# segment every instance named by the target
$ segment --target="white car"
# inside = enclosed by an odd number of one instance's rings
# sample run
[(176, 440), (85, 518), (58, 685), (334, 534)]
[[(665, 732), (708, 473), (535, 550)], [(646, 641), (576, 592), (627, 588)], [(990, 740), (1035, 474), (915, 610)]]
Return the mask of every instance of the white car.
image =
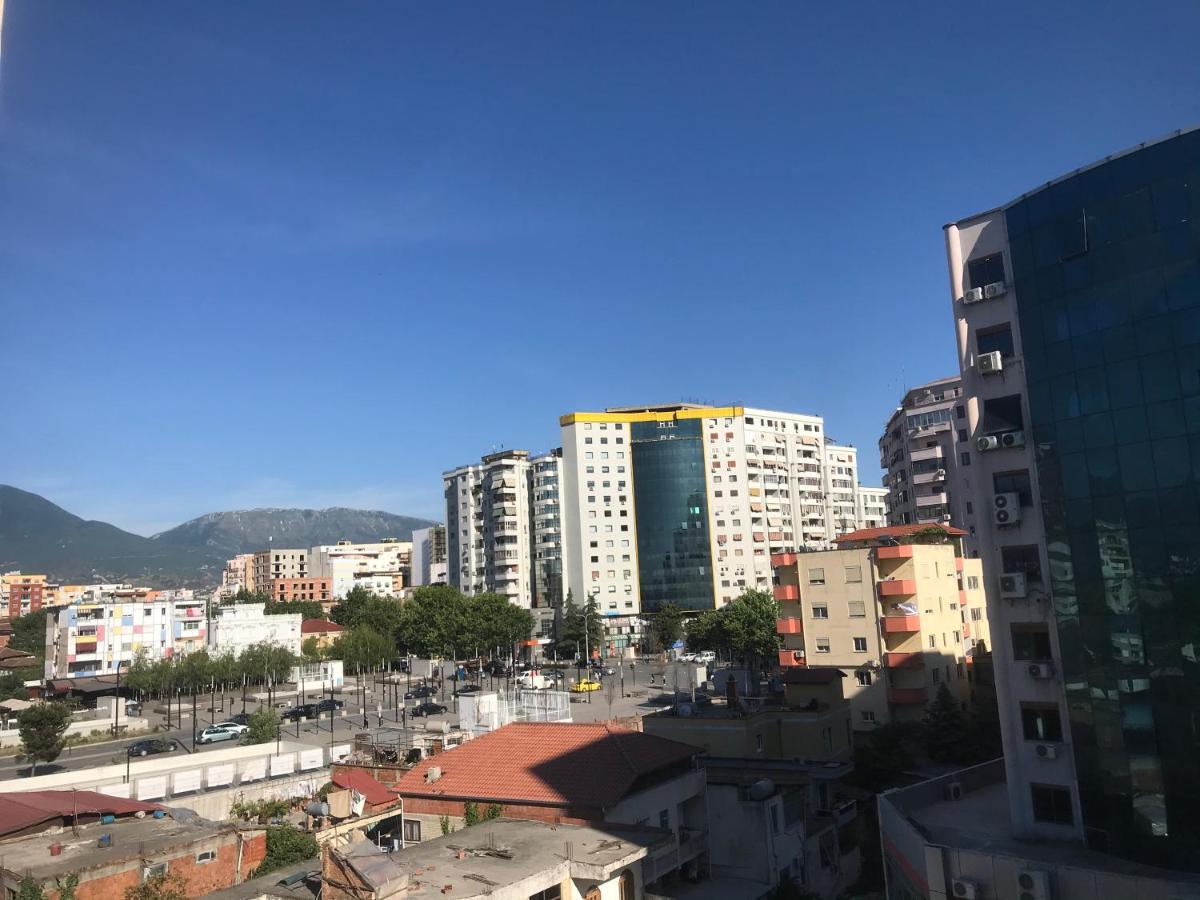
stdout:
[(224, 741), (235, 740), (239, 735), (231, 730), (219, 727), (210, 727), (204, 729), (199, 735), (197, 739), (197, 744), (207, 744)]
[(248, 731), (248, 726), (246, 725), (231, 721), (224, 722), (218, 723), (211, 727), (228, 730), (238, 735), (242, 735)]
[(715, 652), (711, 651), (703, 651), (695, 655), (695, 661), (702, 663), (710, 663), (715, 662), (716, 658)]

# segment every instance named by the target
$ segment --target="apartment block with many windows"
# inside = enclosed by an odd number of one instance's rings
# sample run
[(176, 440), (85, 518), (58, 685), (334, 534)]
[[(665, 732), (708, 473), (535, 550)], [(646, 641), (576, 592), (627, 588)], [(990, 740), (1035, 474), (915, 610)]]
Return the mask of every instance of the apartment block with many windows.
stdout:
[(980, 561), (963, 557), (960, 544), (963, 532), (943, 526), (893, 526), (850, 533), (838, 539), (838, 550), (774, 554), (775, 596), (782, 607), (778, 627), (784, 646), (778, 662), (786, 669), (806, 665), (838, 667), (846, 676), (845, 694), (851, 703), (854, 728), (865, 731), (890, 721), (919, 721), (942, 683), (963, 703), (971, 700), (975, 654), (986, 652), (989, 640)]
[(897, 525), (920, 523), (951, 524), (968, 532), (964, 544), (970, 555), (974, 555), (975, 508), (965, 482), (971, 460), (967, 418), (961, 379), (955, 375), (907, 390), (900, 405), (891, 416), (879, 441), (881, 467), (885, 470), (884, 484), (887, 489), (888, 523)]
[(305, 548), (272, 548), (255, 552), (252, 566), (254, 590), (269, 595), (273, 592), (270, 583), (276, 579), (292, 579), (307, 578), (310, 573), (309, 566), (309, 550)]
[(875, 488), (860, 485), (858, 488), (857, 513), (859, 528), (876, 528), (888, 525), (887, 512), (888, 489), (884, 488)]

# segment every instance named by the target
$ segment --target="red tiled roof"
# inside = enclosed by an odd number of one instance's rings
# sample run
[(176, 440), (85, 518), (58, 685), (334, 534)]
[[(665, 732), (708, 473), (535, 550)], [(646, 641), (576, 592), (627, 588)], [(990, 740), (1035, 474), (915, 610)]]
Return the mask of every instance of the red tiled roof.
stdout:
[(364, 795), (368, 803), (372, 805), (384, 804), (397, 800), (397, 794), (366, 772), (360, 769), (349, 768), (335, 769), (331, 780), (338, 786), (345, 789), (353, 789)]
[(311, 634), (334, 633), (344, 631), (344, 626), (330, 621), (317, 619), (307, 619), (302, 622), (301, 630), (303, 634)]
[(93, 817), (105, 814), (128, 815), (141, 811), (150, 812), (164, 808), (157, 804), (113, 797), (94, 791), (49, 790), (0, 793), (0, 837), (25, 832), (40, 824), (58, 824), (76, 815)]
[[(393, 787), (403, 796), (540, 804), (610, 807), (621, 801), (639, 777), (686, 760), (700, 752), (698, 748), (661, 737), (601, 723), (550, 723), (516, 722), (419, 763)], [(426, 783), (426, 773), (435, 766), (443, 772), (436, 782)]]
[(960, 529), (935, 523), (918, 523), (911, 524), (864, 529), (848, 533), (835, 539), (835, 543), (868, 541), (888, 537), (898, 538), (909, 537), (916, 533), (937, 530), (943, 531), (947, 536), (954, 537), (966, 536), (967, 532)]

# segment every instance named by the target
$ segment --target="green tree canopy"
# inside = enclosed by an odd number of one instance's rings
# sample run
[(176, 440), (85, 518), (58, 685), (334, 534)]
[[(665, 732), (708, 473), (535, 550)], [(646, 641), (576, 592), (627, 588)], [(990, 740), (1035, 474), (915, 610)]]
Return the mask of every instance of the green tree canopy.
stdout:
[(382, 635), (369, 625), (363, 624), (341, 633), (333, 643), (330, 652), (331, 658), (342, 660), (347, 668), (356, 673), (385, 666), (395, 657), (396, 647), (392, 640)]
[(770, 594), (750, 589), (721, 609), (707, 611), (691, 621), (687, 629), (687, 642), (689, 649), (720, 651), (742, 659), (746, 665), (761, 665), (775, 655), (781, 644), (777, 629), (779, 605)]
[(315, 838), (309, 833), (301, 831), (288, 824), (268, 827), (266, 837), (266, 855), (263, 861), (254, 871), (252, 877), (258, 877), (301, 861), (314, 858), (320, 853), (320, 847)]
[(248, 729), (242, 737), (242, 744), (257, 744), (268, 743), (278, 739), (280, 732), (280, 720), (273, 710), (267, 708), (263, 708), (250, 715), (247, 725)]
[(679, 607), (671, 603), (667, 603), (651, 618), (651, 627), (654, 639), (662, 649), (670, 648), (675, 642), (683, 637), (683, 615)]
[(266, 604), (264, 612), (268, 615), (299, 614), (305, 619), (326, 619), (324, 608), (318, 601), (300, 601), (278, 602), (273, 601)]
[(557, 644), (561, 651), (576, 652), (582, 658), (586, 651), (600, 647), (603, 641), (603, 624), (595, 596), (591, 594), (582, 608), (575, 601), (572, 593), (568, 592), (562, 623)]
[(64, 746), (64, 735), (71, 721), (71, 712), (69, 707), (61, 703), (46, 702), (37, 704), (20, 712), (18, 719), (19, 731), (22, 743), (22, 752), (31, 762), (32, 774), (36, 774), (36, 766), (38, 762), (50, 763), (57, 759)]
[(11, 622), (13, 633), (9, 643), (10, 647), (32, 654), (44, 660), (45, 656), (46, 632), (46, 624), (49, 611), (45, 608), (14, 618)]

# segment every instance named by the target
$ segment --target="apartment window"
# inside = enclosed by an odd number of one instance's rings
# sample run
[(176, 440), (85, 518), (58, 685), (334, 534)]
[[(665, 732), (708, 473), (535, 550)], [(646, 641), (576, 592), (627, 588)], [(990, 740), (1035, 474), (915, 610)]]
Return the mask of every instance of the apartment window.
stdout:
[(956, 418), (961, 419), (965, 418), (966, 415), (964, 406), (959, 405), (955, 407), (955, 414)]
[(864, 637), (854, 637), (853, 640), (854, 651), (863, 653), (867, 652), (867, 639)]
[(823, 568), (813, 568), (808, 570), (808, 583), (811, 585), (825, 585), (825, 577)]
[(953, 633), (953, 639), (955, 644), (961, 643), (961, 633), (956, 629)]
[(756, 752), (760, 753), (764, 752), (765, 747), (765, 743), (764, 738), (762, 734), (756, 734), (755, 737), (756, 748)]
[(557, 884), (537, 892), (529, 896), (529, 900), (561, 900), (561, 885)]
[(1002, 572), (1007, 573), (1024, 573), (1029, 583), (1041, 583), (1040, 557), (1037, 546), (1031, 546), (1007, 547), (1001, 547)]
[(935, 667), (931, 671), (932, 681), (935, 685), (941, 683), (941, 670)]
[(861, 583), (862, 579), (862, 575), (861, 566), (849, 566), (845, 567), (845, 579), (846, 583)]
[(848, 601), (847, 607), (848, 617), (855, 618), (865, 617), (865, 601)]
[(828, 608), (824, 605), (814, 605), (812, 608), (812, 617), (815, 619), (828, 619)]
[(968, 261), (967, 266), (968, 279), (972, 287), (982, 287), (997, 282), (1003, 282), (1005, 278), (1003, 254), (997, 253)]
[(1047, 741), (1058, 742), (1062, 740), (1062, 728), (1058, 708), (1055, 704), (1021, 703), (1020, 706), (1024, 740), (1035, 741)]
[(1070, 790), (1066, 787), (1054, 785), (1040, 785), (1036, 784), (1031, 786), (1032, 804), (1035, 821), (1057, 824), (1068, 825), (1073, 824), (1073, 814)]
[(873, 681), (872, 673), (870, 671), (862, 670), (860, 671), (856, 671), (855, 675), (857, 683), (862, 686), (870, 686)]
[(869, 710), (865, 710), (861, 712), (861, 720), (865, 723), (873, 724), (876, 720), (875, 713)]
[(957, 432), (959, 442), (966, 443), (969, 438), (967, 430), (959, 428)]
[(936, 639), (936, 635), (930, 635), (928, 639), (928, 644), (930, 648), (936, 648), (937, 644)]
[(1019, 495), (1019, 502), (1022, 507), (1033, 507), (1030, 475), (1027, 469), (1014, 472), (999, 473), (993, 474), (993, 485), (994, 493), (1014, 493)]
[(971, 465), (970, 452), (961, 452), (960, 455), (960, 465), (965, 466)]
[(195, 862), (198, 864), (206, 864), (215, 861), (217, 858), (217, 853), (214, 851), (203, 851), (195, 855)]
[(816, 638), (815, 642), (816, 644), (816, 653), (830, 653), (830, 639), (826, 638)]
[(659, 812), (659, 827), (663, 830), (668, 830), (670, 827), (670, 823), (669, 810), (664, 809)]
[(1051, 644), (1048, 629), (1044, 624), (1032, 623), (1013, 623), (1011, 629), (1013, 656), (1014, 660), (1047, 660), (1052, 658)]
[(1013, 338), (1010, 324), (1006, 323), (992, 328), (980, 330), (977, 334), (977, 345), (979, 354), (983, 355), (991, 352), (1000, 351), (1002, 358), (1010, 358), (1015, 355)]
[(979, 576), (969, 575), (967, 578), (967, 587), (971, 590), (978, 590), (980, 586), (980, 581)]

